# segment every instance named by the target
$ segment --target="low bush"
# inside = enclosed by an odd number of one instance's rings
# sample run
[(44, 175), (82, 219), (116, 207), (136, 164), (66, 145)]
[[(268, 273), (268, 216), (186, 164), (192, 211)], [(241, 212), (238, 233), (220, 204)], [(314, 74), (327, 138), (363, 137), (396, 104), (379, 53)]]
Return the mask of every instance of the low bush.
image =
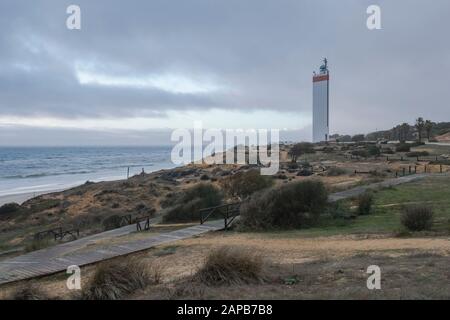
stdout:
[(105, 231), (111, 230), (113, 229), (120, 228), (121, 226), (122, 217), (118, 215), (113, 215), (106, 218), (102, 221), (102, 225)]
[(350, 207), (345, 203), (341, 201), (340, 201), (329, 204), (327, 208), (327, 213), (334, 219), (345, 219), (350, 217)]
[(314, 224), (327, 205), (328, 193), (323, 183), (319, 181), (309, 180), (288, 184), (279, 188), (273, 188), (256, 194), (248, 201), (241, 206), (241, 212), (240, 224), (241, 228), (253, 230), (302, 228)]
[(417, 205), (405, 207), (402, 213), (401, 218), (401, 224), (411, 231), (421, 231), (430, 229), (432, 225), (433, 219), (433, 210), (425, 205)]
[(8, 219), (22, 212), (23, 211), (20, 205), (16, 203), (8, 203), (1, 206), (0, 207), (0, 220), (3, 220)]
[(399, 143), (401, 144), (397, 144), (396, 148), (396, 152), (410, 152), (410, 150), (411, 146), (409, 144), (403, 143)]
[(45, 292), (38, 286), (36, 284), (30, 283), (25, 283), (14, 289), (9, 298), (11, 300), (48, 300), (50, 299), (49, 295)]
[(112, 300), (123, 299), (135, 291), (140, 289), (144, 289), (149, 285), (160, 283), (161, 275), (161, 268), (156, 265), (147, 265), (143, 262), (136, 259), (127, 259), (123, 259), (106, 262), (101, 263), (97, 268), (92, 278), (83, 288), (81, 294), (81, 299), (88, 300)]
[(359, 215), (367, 215), (371, 214), (372, 210), (372, 206), (374, 201), (374, 197), (372, 193), (370, 192), (366, 192), (357, 197), (357, 202), (358, 206), (357, 211)]
[(369, 145), (367, 151), (370, 156), (379, 156), (381, 153), (380, 148), (375, 145)]
[(222, 203), (223, 196), (219, 189), (210, 184), (198, 184), (179, 196), (175, 197), (175, 201), (163, 217), (163, 222), (185, 222), (196, 221), (200, 219), (199, 209), (217, 206)]
[(1, 206), (0, 207), (0, 216), (18, 212), (20, 209), (21, 208), (19, 204), (15, 203), (8, 203)]
[(250, 170), (245, 172), (239, 172), (232, 176), (226, 178), (221, 181), (222, 187), (229, 196), (233, 197), (237, 197), (241, 199), (245, 199), (251, 195), (255, 192), (273, 186), (273, 179), (269, 176), (265, 176), (261, 175), (259, 170)]
[(339, 167), (332, 167), (327, 170), (327, 175), (330, 176), (337, 176), (344, 175), (348, 172), (344, 169)]
[(259, 283), (263, 281), (263, 261), (260, 255), (252, 251), (230, 247), (222, 247), (209, 253), (203, 265), (193, 277), (194, 282), (199, 282), (208, 286), (229, 285), (238, 285), (255, 283)]

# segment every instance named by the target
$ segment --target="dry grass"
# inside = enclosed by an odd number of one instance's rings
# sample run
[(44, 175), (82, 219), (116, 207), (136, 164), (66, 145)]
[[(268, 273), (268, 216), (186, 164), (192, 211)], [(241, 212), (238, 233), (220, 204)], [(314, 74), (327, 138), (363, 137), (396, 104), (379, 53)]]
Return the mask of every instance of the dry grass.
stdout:
[(260, 254), (254, 252), (249, 250), (241, 249), (234, 247), (221, 247), (214, 250), (206, 257), (204, 264), (193, 277), (194, 281), (210, 286), (229, 285), (237, 285), (244, 284), (259, 283), (263, 281), (263, 260)]
[(9, 298), (7, 299), (12, 300), (48, 300), (50, 299), (49, 295), (36, 284), (28, 282), (25, 282), (13, 290)]
[(83, 288), (80, 298), (87, 300), (112, 300), (123, 299), (138, 290), (143, 289), (150, 285), (156, 284), (161, 281), (161, 266), (154, 264), (147, 265), (141, 260), (123, 258), (125, 259), (115, 260), (103, 263), (99, 265), (89, 283)]

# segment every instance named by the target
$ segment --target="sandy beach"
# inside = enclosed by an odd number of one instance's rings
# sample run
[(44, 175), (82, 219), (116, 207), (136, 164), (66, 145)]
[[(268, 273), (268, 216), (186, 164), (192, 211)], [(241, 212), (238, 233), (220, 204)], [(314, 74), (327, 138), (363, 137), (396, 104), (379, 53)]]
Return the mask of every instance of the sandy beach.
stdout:
[(0, 196), (0, 206), (5, 205), (3, 204), (15, 202), (16, 203), (21, 204), (26, 201), (40, 195), (55, 192), (64, 191), (61, 189), (57, 190), (56, 190), (37, 192), (31, 192), (27, 193), (15, 194), (10, 195)]

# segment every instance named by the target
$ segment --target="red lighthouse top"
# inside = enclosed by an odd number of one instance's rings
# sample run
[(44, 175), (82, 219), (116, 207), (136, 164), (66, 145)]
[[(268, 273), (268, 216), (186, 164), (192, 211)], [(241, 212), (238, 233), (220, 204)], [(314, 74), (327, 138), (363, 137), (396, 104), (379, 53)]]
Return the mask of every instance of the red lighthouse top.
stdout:
[(329, 79), (329, 74), (324, 74), (326, 75), (317, 75), (313, 77), (313, 82), (328, 81)]

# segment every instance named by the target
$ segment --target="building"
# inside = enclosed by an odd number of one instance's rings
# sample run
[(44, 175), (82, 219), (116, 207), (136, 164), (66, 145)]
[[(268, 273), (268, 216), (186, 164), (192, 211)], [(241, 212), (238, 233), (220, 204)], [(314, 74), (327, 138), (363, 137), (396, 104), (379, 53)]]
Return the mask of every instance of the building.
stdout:
[(313, 79), (313, 142), (316, 143), (320, 142), (329, 141), (329, 77), (328, 62), (326, 58), (323, 60), (324, 64), (320, 68), (319, 75), (314, 72)]

